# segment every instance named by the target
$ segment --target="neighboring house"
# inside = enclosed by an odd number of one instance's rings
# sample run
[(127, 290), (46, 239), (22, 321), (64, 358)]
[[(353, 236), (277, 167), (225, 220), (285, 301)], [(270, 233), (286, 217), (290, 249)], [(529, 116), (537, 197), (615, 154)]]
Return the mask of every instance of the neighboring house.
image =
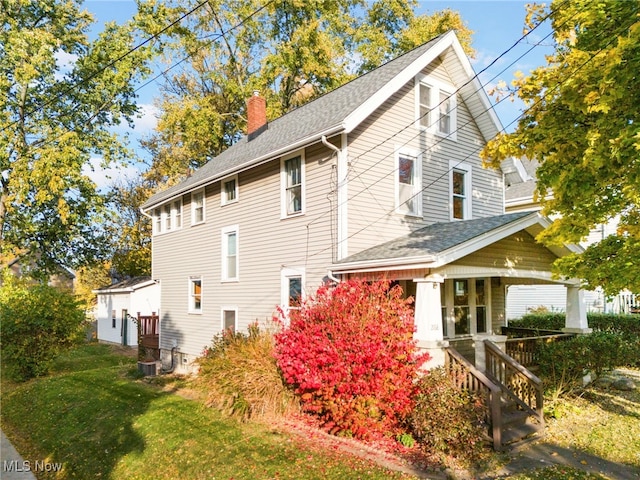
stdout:
[[(67, 290), (73, 290), (74, 287), (75, 275), (72, 271), (65, 267), (60, 265), (57, 265), (54, 273), (49, 276), (48, 285), (57, 288)], [(26, 264), (19, 259), (15, 259), (8, 263), (9, 270), (16, 276), (21, 277), (29, 274), (29, 271), (34, 265), (28, 262)]]
[(160, 286), (149, 277), (136, 277), (113, 284), (93, 291), (97, 296), (97, 337), (99, 341), (131, 346), (138, 346), (138, 328), (135, 319), (139, 313), (145, 315), (158, 314), (160, 310)]
[[(534, 309), (543, 307), (550, 311), (566, 311), (566, 297), (564, 289), (561, 285), (549, 284), (542, 285), (513, 285), (508, 289), (507, 298), (507, 319), (517, 319)], [(539, 163), (535, 160), (512, 160), (512, 175), (506, 177), (505, 206), (505, 212), (536, 212), (541, 210), (541, 204), (535, 199), (536, 183), (536, 173)], [(640, 300), (627, 291), (620, 293), (617, 297), (607, 298), (601, 289), (584, 292), (585, 304), (588, 311), (616, 313), (630, 313), (640, 306)], [(617, 220), (608, 223), (599, 225), (592, 230), (581, 246), (585, 248), (589, 245), (595, 243), (616, 232)]]
[[(183, 181), (151, 197), (142, 208), (153, 220), (152, 274), (161, 288), (160, 347), (164, 365), (170, 364), (172, 349), (179, 369), (188, 369), (216, 334), (227, 328), (243, 331), (252, 321), (269, 322), (277, 307), (296, 308), (298, 298), (313, 292), (324, 281), (352, 277), (389, 278), (401, 284), (407, 294), (415, 297), (416, 337), (421, 347), (431, 351), (435, 364), (443, 362), (442, 347), (450, 343), (471, 356), (475, 338), (499, 333), (505, 322), (505, 291), (510, 284), (553, 283), (549, 267), (556, 258), (580, 248), (571, 246), (548, 249), (534, 242), (534, 236), (549, 223), (537, 213), (504, 214), (504, 172), (482, 168), (478, 153), (502, 128), (455, 35), (451, 31), (267, 124), (264, 99), (256, 95), (247, 101), (248, 135)], [(566, 281), (566, 290), (572, 306), (566, 323), (572, 331), (589, 331), (577, 281)]]

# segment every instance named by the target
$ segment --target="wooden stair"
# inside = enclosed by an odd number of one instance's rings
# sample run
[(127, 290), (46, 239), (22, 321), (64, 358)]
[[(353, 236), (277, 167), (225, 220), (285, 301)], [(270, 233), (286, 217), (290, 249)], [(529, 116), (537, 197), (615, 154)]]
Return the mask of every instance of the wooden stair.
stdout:
[[(495, 450), (501, 451), (515, 448), (538, 438), (544, 434), (544, 419), (542, 411), (543, 399), (541, 381), (532, 373), (503, 352), (493, 342), (485, 341), (486, 355), (486, 371), (480, 371), (454, 349), (450, 347), (446, 350), (445, 366), (453, 378), (462, 379), (457, 381), (457, 387), (481, 394), (486, 406), (486, 421), (489, 426), (488, 436)], [(461, 377), (460, 372), (465, 373)]]

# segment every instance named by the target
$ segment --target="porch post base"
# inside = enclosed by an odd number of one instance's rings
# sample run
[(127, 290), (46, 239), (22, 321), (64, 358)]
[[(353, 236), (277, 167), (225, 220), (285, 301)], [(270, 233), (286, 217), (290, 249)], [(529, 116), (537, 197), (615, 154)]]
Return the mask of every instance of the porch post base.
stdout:
[(565, 333), (585, 334), (589, 334), (593, 332), (592, 328), (582, 328), (564, 327), (566, 328), (562, 328), (562, 332)]
[(445, 364), (445, 348), (449, 347), (449, 341), (446, 340), (436, 341), (417, 340), (417, 348), (422, 352), (428, 352), (430, 359), (422, 365), (422, 370), (428, 370), (442, 366)]

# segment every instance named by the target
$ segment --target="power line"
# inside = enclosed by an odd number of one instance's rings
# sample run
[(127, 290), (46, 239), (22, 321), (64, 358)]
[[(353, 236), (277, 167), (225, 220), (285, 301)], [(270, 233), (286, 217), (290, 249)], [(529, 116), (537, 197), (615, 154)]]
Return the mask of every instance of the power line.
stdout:
[[(461, 90), (475, 80), (501, 58), (505, 56), (521, 42), (525, 39), (552, 15), (557, 9), (551, 11), (530, 30), (526, 33), (511, 46), (497, 57), (487, 66), (468, 80), (454, 91), (451, 96), (458, 94)], [(391, 135), (360, 154), (351, 160), (351, 164), (350, 171), (355, 166), (355, 162), (372, 151), (386, 143), (413, 126), (424, 117), (431, 115), (431, 112), (435, 111), (448, 100), (446, 99), (435, 105), (422, 115)], [(554, 33), (550, 32), (541, 41), (536, 43), (524, 53), (514, 60), (484, 84), (480, 83), (479, 87), (474, 93), (482, 91), (486, 85), (490, 83), (509, 68), (529, 53), (543, 41)], [(446, 136), (441, 136), (435, 142), (420, 153), (426, 153), (437, 146), (446, 139), (470, 124), (474, 123), (473, 119), (463, 125), (450, 132)], [(395, 154), (395, 150), (380, 159), (353, 177), (348, 177), (349, 181), (358, 178), (378, 165), (383, 161)], [(496, 106), (506, 99), (505, 97), (483, 111), (482, 114), (486, 113), (491, 110), (495, 110)], [(332, 213), (333, 209), (320, 215), (309, 222), (309, 226), (326, 215)], [(345, 202), (349, 201), (370, 189), (365, 184), (365, 188), (354, 195), (348, 198)], [(405, 146), (424, 132), (419, 131), (400, 146)], [(372, 185), (377, 183), (398, 170), (394, 169)], [(437, 118), (424, 129), (427, 130), (437, 122)], [(558, 8), (560, 8), (569, 1), (565, 0)], [(457, 102), (455, 109), (459, 108)], [(339, 208), (339, 203), (335, 208)], [(570, 17), (574, 17), (577, 13)], [(568, 18), (565, 23), (570, 20)]]
[[(79, 81), (70, 85), (57, 94), (63, 96), (68, 94), (74, 90), (90, 81), (130, 55), (143, 47), (160, 36), (187, 17), (201, 8), (209, 2), (206, 0), (184, 14), (179, 18), (126, 52), (106, 65)], [(23, 114), (23, 118), (29, 117), (35, 113), (42, 110), (51, 104), (54, 100), (48, 100), (42, 104), (34, 107)], [(17, 124), (19, 120), (15, 120), (0, 130), (1, 133)]]
[[(199, 51), (211, 45), (227, 34), (243, 25), (247, 21), (272, 4), (276, 0), (269, 0), (269, 1), (246, 17), (242, 19), (237, 23), (227, 29), (213, 35), (211, 39), (199, 47), (193, 52), (183, 58), (133, 90), (133, 94), (154, 82), (159, 78), (165, 76), (167, 73), (195, 55)], [(51, 145), (62, 138), (65, 134), (73, 131), (68, 128), (65, 132), (58, 134), (54, 137), (35, 146), (35, 150), (44, 149), (46, 146)], [(103, 111), (99, 110), (84, 123), (88, 124)], [(188, 13), (192, 13), (198, 8), (208, 2), (204, 2)], [(114, 103), (112, 99), (111, 101), (104, 104), (104, 108)], [(184, 19), (187, 14), (185, 14), (180, 20)], [(6, 127), (7, 128), (16, 123), (16, 122)], [(129, 54), (136, 50), (132, 49)], [(109, 67), (107, 65), (102, 71)], [(167, 30), (170, 26), (163, 29)], [(119, 60), (125, 57), (123, 55)], [(81, 82), (75, 86), (81, 85)], [(172, 25), (176, 23), (174, 21)]]
[[(583, 68), (614, 42), (617, 38), (617, 35), (612, 35), (611, 39), (602, 47), (597, 51), (590, 55), (588, 59), (576, 68), (560, 82), (557, 83), (552, 89), (548, 89), (543, 96), (527, 108), (507, 125), (503, 127), (499, 133), (506, 133), (506, 129), (518, 121), (530, 110), (545, 100), (559, 87), (570, 80), (577, 72)], [(345, 240), (349, 239), (359, 234), (395, 212), (395, 207), (386, 212), (357, 231), (348, 236)], [(425, 191), (450, 172), (451, 168), (424, 187), (418, 192), (407, 200), (410, 200), (422, 195)], [(333, 247), (329, 246), (322, 249), (306, 257), (304, 261), (308, 261), (308, 258), (321, 254)], [(478, 147), (462, 159), (458, 164), (478, 153), (482, 147)], [(623, 31), (631, 26), (637, 20), (633, 17), (629, 24), (622, 26), (621, 31)]]

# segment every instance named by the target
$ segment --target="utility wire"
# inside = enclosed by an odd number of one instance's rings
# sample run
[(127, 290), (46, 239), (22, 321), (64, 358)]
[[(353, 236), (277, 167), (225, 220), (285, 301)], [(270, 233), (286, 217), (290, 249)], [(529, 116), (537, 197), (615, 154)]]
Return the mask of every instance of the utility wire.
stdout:
[[(66, 95), (75, 89), (85, 84), (116, 64), (157, 38), (180, 22), (184, 19), (198, 10), (209, 2), (206, 0), (184, 14), (179, 18), (168, 25), (158, 32), (154, 34), (106, 65), (79, 81), (67, 87), (57, 94), (61, 96)], [(51, 104), (53, 100), (50, 100), (27, 111), (23, 114), (23, 118), (29, 117), (35, 113), (42, 110)], [(17, 119), (3, 128), (0, 132), (1, 133), (18, 123)]]
[[(548, 98), (552, 93), (565, 83), (571, 80), (576, 73), (583, 68), (614, 42), (617, 38), (616, 34), (612, 36), (608, 43), (594, 53), (590, 55), (588, 59), (576, 68), (560, 82), (557, 83), (552, 89), (548, 89), (542, 97), (528, 107), (508, 124), (501, 129), (500, 133), (506, 133), (506, 129), (518, 121), (530, 110)], [(395, 207), (369, 223), (357, 231), (348, 236), (345, 240), (349, 239), (361, 233), (390, 215), (395, 212)], [(413, 199), (423, 193), (432, 186), (439, 180), (449, 173), (450, 169), (446, 172), (424, 187), (418, 192), (407, 200)], [(308, 261), (308, 258), (321, 254), (333, 247), (329, 246), (322, 249), (308, 256), (303, 260)], [(478, 147), (461, 160), (461, 162), (479, 152), (482, 147)], [(622, 26), (621, 31), (629, 28), (637, 20), (633, 17), (629, 24)]]
[[(414, 120), (410, 122), (404, 127), (350, 160), (352, 171), (356, 161), (383, 145), (413, 126), (423, 118), (428, 116), (439, 108), (448, 99), (445, 99)], [(511, 46), (497, 57), (486, 67), (472, 77), (454, 91), (451, 96), (455, 95), (475, 80), (483, 73), (500, 59), (505, 56), (552, 15), (557, 9), (548, 14)], [(484, 84), (480, 83), (479, 88), (474, 93), (482, 91), (486, 85), (490, 83), (529, 53), (543, 41), (553, 35), (552, 31), (513, 61), (490, 79)], [(420, 152), (424, 154), (436, 147), (446, 139), (474, 122), (473, 118), (462, 125), (457, 125), (456, 129), (443, 136), (439, 136), (438, 140)], [(347, 181), (352, 181), (374, 168), (382, 162), (395, 154), (394, 150), (357, 174), (353, 176), (348, 177)], [(369, 186), (363, 185), (366, 187), (347, 199), (344, 203), (349, 201), (368, 190), (372, 186), (398, 170), (395, 169)], [(485, 114), (507, 99), (505, 96), (480, 114)], [(333, 212), (333, 207), (331, 211), (327, 211), (310, 221), (308, 225), (313, 224), (324, 216)], [(423, 133), (423, 131), (419, 131), (400, 146), (405, 146)], [(427, 130), (433, 126), (439, 119), (435, 119), (423, 129)], [(569, 0), (565, 0), (558, 8), (562, 7)], [(336, 205), (335, 210), (343, 204)], [(454, 109), (458, 109), (458, 103)]]

